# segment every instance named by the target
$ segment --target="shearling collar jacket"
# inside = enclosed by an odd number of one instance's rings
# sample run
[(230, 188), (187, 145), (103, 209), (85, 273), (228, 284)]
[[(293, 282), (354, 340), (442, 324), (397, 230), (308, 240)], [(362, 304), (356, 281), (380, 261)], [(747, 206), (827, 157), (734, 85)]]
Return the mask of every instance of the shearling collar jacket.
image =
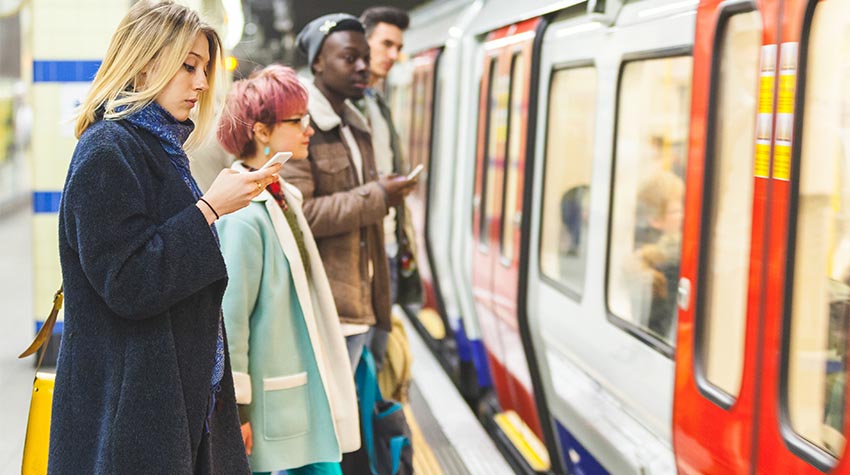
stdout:
[(308, 91), (309, 97), (308, 109), (312, 119), (318, 131), (328, 132), (336, 128), (343, 122), (366, 133), (370, 133), (370, 129), (367, 118), (360, 111), (350, 100), (346, 100), (342, 118), (336, 114), (328, 100), (312, 81), (302, 81), (302, 83)]
[[(303, 211), (315, 238), (328, 276), (340, 319), (343, 323), (376, 325), (383, 329), (390, 330), (390, 290), (389, 273), (384, 245), (382, 220), (388, 211), (386, 193), (377, 182), (378, 176), (374, 160), (367, 120), (347, 101), (342, 117), (337, 116), (324, 96), (311, 82), (304, 82), (309, 94), (308, 110), (316, 134), (311, 138), (308, 160), (288, 161), (280, 173), (285, 180), (299, 189), (304, 199)], [(351, 152), (342, 132), (342, 121), (349, 125), (362, 159), (362, 180), (358, 177)]]

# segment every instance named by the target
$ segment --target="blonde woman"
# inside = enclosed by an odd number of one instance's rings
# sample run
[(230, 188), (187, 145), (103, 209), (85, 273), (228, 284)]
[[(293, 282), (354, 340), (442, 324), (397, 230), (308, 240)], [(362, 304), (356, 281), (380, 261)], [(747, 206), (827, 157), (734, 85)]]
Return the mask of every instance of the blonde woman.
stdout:
[[(184, 147), (210, 127), (215, 72), (220, 58), (220, 41), (214, 30), (202, 23), (196, 13), (171, 1), (155, 2), (143, 0), (134, 5), (118, 27), (89, 93), (82, 104), (76, 128), (79, 139), (67, 175), (59, 217), (59, 246), (66, 296), (65, 323), (57, 369), (50, 440), (49, 474), (173, 473), (178, 474), (249, 474), (241, 437), (220, 307), (227, 277), (214, 224), (218, 217), (243, 208), (277, 177), (278, 167), (255, 173), (222, 172), (203, 196), (191, 176)], [(188, 118), (194, 109), (197, 114), (195, 123)]]
[[(360, 444), (356, 394), (339, 319), (322, 261), (301, 207), (301, 192), (281, 179), (273, 183), (247, 207), (223, 219), (220, 226), (223, 254), (232, 277), (223, 300), (224, 317), (229, 332), (237, 401), (240, 406), (244, 441), (255, 475), (286, 469), (289, 475), (342, 475), (339, 463), (342, 453), (356, 450)], [(306, 160), (311, 136), (315, 133), (307, 113), (307, 93), (292, 69), (274, 64), (237, 83), (229, 92), (218, 130), (218, 138), (224, 149), (240, 158), (231, 168), (243, 172), (261, 168), (276, 152), (292, 152), (292, 160)]]

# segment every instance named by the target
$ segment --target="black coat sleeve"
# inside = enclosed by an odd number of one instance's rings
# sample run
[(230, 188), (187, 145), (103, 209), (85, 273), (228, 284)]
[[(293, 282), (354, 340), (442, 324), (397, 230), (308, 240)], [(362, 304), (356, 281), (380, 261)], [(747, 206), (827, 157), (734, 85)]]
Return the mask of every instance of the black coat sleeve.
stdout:
[[(161, 203), (169, 197), (152, 197), (151, 179), (143, 180), (143, 174), (152, 172), (139, 162), (143, 157), (127, 156), (132, 147), (122, 146), (120, 140), (93, 140), (79, 143), (68, 175), (62, 200), (65, 239), (78, 254), (83, 271), (92, 286), (115, 314), (130, 319), (142, 319), (161, 314), (178, 302), (218, 280), (226, 277), (225, 265), (217, 243), (201, 211), (190, 201), (178, 212), (163, 222), (157, 222), (151, 203)], [(179, 199), (180, 193), (176, 189), (174, 200)]]

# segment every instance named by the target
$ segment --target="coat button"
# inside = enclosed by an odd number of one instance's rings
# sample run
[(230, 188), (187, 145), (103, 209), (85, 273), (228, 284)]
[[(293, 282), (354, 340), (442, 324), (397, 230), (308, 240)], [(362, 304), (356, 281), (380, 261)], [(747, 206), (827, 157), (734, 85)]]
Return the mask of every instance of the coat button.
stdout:
[(358, 189), (358, 194), (365, 197), (369, 195), (369, 190), (367, 189), (360, 189), (359, 191)]

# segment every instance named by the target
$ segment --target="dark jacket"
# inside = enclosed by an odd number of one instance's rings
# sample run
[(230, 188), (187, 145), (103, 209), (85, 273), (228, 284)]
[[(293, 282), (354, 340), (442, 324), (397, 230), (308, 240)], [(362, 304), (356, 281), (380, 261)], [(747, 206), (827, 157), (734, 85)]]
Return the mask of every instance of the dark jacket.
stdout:
[(341, 132), (340, 119), (320, 91), (311, 83), (306, 83), (309, 94), (308, 110), (312, 119), (311, 124), (316, 131), (310, 142), (308, 160), (289, 160), (282, 169), (281, 176), (301, 191), (304, 199), (303, 210), (319, 249), (341, 321), (346, 323), (375, 325), (385, 330), (390, 331), (390, 283), (383, 231), (383, 219), (388, 211), (385, 193), (379, 184), (372, 150), (371, 137), (366, 121), (352, 105), (346, 104), (344, 117), (361, 151), (364, 184), (359, 184), (351, 154)]
[[(419, 258), (416, 240), (416, 232), (407, 203), (405, 202), (395, 207), (395, 236), (398, 247), (395, 255), (389, 258), (395, 261), (396, 277), (395, 303), (403, 305), (422, 304), (423, 300), (423, 289), (417, 263)], [(411, 171), (410, 164), (404, 160), (400, 139), (393, 121), (392, 114), (383, 97), (378, 91), (372, 90), (371, 94), (389, 131), (390, 137), (390, 146), (392, 153), (392, 172), (399, 174), (405, 174)], [(364, 98), (362, 109), (367, 109), (366, 98)], [(424, 254), (421, 259), (428, 259)], [(369, 120), (376, 120), (373, 116)], [(427, 186), (426, 180), (423, 186)]]
[(49, 474), (244, 474), (249, 472), (238, 423), (229, 358), (210, 422), (210, 434), (205, 435), (205, 419), (210, 406), (211, 380), (221, 300), (226, 284), (226, 268), (217, 243), (193, 197), (154, 136), (123, 121), (99, 121), (84, 133), (74, 152), (66, 180), (59, 216), (59, 243), (66, 298), (65, 319), (55, 383), (50, 441)]

